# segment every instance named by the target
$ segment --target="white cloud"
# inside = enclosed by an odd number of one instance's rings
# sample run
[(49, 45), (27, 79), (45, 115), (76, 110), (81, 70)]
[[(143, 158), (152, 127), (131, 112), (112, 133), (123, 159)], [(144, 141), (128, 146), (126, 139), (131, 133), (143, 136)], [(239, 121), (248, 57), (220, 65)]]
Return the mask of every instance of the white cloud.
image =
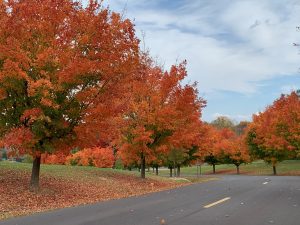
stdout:
[(188, 59), (188, 65), (189, 79), (198, 81), (200, 92), (211, 92), (217, 90), (233, 91), (245, 94), (257, 92), (259, 82), (281, 76), (296, 74), (299, 64), (299, 56), (291, 44), (300, 39), (300, 35), (295, 28), (300, 22), (300, 5), (295, 1), (288, 0), (284, 1), (253, 1), (226, 1), (193, 1), (189, 0), (180, 1), (180, 6), (173, 8), (162, 3), (158, 6), (159, 1), (133, 0), (117, 0), (108, 2), (112, 9), (122, 10), (127, 3), (126, 16), (135, 20), (138, 35), (142, 29), (146, 34), (145, 41), (153, 56), (158, 56), (168, 66), (179, 60)]

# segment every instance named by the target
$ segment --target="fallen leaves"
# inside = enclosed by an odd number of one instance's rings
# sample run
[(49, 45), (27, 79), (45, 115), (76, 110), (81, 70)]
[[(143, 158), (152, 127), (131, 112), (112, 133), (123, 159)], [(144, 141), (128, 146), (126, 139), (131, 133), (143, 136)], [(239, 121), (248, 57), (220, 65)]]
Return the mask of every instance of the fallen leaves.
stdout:
[(131, 174), (122, 171), (106, 170), (100, 170), (95, 168), (87, 169), (84, 167), (77, 167), (59, 166), (67, 172), (61, 171), (57, 173), (57, 166), (51, 171), (51, 166), (47, 166), (47, 171), (43, 173), (43, 167), (41, 178), (41, 190), (37, 193), (33, 193), (28, 190), (30, 171), (26, 170), (1, 167), (0, 172), (0, 220), (15, 216), (25, 215), (33, 213), (85, 204), (108, 200), (140, 195), (144, 194), (177, 187), (189, 184), (187, 183), (177, 182), (166, 179), (149, 179), (143, 180)]

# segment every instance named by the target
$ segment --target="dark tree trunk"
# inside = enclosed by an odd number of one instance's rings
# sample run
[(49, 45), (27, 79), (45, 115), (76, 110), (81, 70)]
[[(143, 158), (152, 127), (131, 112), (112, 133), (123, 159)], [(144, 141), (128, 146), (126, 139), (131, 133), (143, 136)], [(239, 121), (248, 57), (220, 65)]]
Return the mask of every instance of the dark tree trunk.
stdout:
[(150, 172), (150, 167), (149, 168), (148, 166), (147, 171)]
[(181, 171), (180, 170), (181, 168), (179, 164), (177, 167), (177, 177), (180, 177), (180, 173)]
[(174, 176), (173, 175), (173, 168), (172, 167), (168, 168), (170, 169), (170, 177)]
[(30, 191), (38, 191), (39, 189), (39, 180), (40, 168), (41, 158), (40, 156), (36, 156), (33, 162), (32, 169), (31, 179), (30, 184)]
[(153, 165), (152, 170), (153, 168), (153, 174), (155, 171), (155, 167)]
[(173, 176), (176, 177), (177, 177), (177, 169), (176, 171), (177, 166), (175, 160), (173, 163), (173, 167), (172, 165), (173, 169)]
[(216, 173), (215, 164), (211, 164), (213, 165), (213, 174), (215, 174)]
[(155, 166), (155, 172), (157, 176), (158, 174), (158, 165)]
[(239, 165), (236, 165), (237, 174), (240, 174)]
[(273, 165), (273, 175), (277, 175), (276, 165)]
[(141, 157), (141, 178), (144, 179), (145, 179), (146, 162), (145, 157), (143, 154)]

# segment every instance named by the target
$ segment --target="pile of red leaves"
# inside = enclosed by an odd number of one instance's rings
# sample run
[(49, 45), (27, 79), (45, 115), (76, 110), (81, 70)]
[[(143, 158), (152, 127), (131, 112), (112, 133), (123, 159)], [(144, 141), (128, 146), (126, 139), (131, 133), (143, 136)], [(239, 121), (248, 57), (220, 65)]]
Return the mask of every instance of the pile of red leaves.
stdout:
[(42, 174), (41, 179), (41, 190), (37, 193), (33, 193), (28, 190), (28, 185), (31, 171), (25, 170), (3, 169), (0, 170), (0, 220), (10, 217), (22, 215), (54, 209), (74, 206), (84, 204), (139, 195), (177, 187), (188, 184), (166, 180), (150, 179), (142, 180), (136, 176), (118, 172), (111, 171), (91, 170), (75, 172), (69, 176), (60, 176), (55, 173), (51, 174), (50, 173)]

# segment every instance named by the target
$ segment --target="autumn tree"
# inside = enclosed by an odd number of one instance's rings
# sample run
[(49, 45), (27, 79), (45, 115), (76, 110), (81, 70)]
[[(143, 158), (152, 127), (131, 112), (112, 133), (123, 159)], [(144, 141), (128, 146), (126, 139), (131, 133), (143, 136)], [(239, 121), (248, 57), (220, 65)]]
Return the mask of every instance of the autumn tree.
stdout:
[(288, 95), (283, 95), (278, 99), (274, 101), (272, 105), (267, 107), (265, 111), (253, 116), (253, 122), (249, 127), (247, 140), (252, 154), (256, 157), (262, 159), (268, 163), (272, 164), (274, 176), (277, 173), (276, 168), (277, 164), (282, 161), (291, 157), (293, 157), (299, 152), (300, 146), (300, 102), (299, 93), (293, 92)]
[(218, 129), (222, 129), (226, 128), (230, 129), (234, 129), (235, 124), (234, 123), (231, 119), (225, 116), (219, 116), (219, 117), (212, 121), (211, 124), (213, 126)]
[(121, 95), (126, 91), (128, 81), (131, 80), (138, 53), (138, 41), (135, 36), (132, 23), (128, 19), (123, 20), (120, 15), (105, 9), (95, 1), (91, 1), (85, 9), (78, 1), (67, 0), (30, 0), (13, 0), (0, 2), (0, 132), (2, 145), (16, 152), (31, 154), (34, 158), (30, 186), (32, 190), (37, 190), (39, 183), (40, 159), (41, 153), (67, 149), (76, 140), (78, 145), (90, 144), (100, 139), (106, 139), (114, 122), (113, 118), (123, 111), (125, 97)]
[(214, 127), (209, 124), (205, 124), (203, 128), (204, 132), (202, 137), (201, 140), (200, 148), (201, 152), (200, 151), (201, 156), (203, 159), (203, 161), (213, 166), (213, 173), (215, 174), (216, 171), (215, 166), (221, 162), (220, 158), (221, 154), (220, 150), (221, 149), (216, 147), (217, 145), (221, 140), (221, 136), (219, 131)]
[(224, 147), (224, 157), (223, 161), (226, 163), (233, 164), (236, 166), (236, 171), (238, 175), (240, 172), (239, 168), (241, 164), (250, 162), (251, 161), (249, 153), (248, 146), (246, 143), (245, 136), (235, 136), (235, 137), (226, 141), (227, 143)]
[(145, 179), (145, 172), (146, 162), (156, 161), (158, 155), (165, 154), (172, 149), (183, 147), (191, 142), (194, 137), (190, 135), (192, 131), (188, 125), (200, 120), (201, 109), (204, 105), (204, 101), (197, 96), (197, 91), (195, 85), (188, 85), (182, 86), (181, 82), (186, 76), (185, 62), (171, 67), (170, 71), (163, 71), (159, 66), (155, 65), (147, 54), (142, 54), (140, 60), (140, 67), (138, 68), (136, 80), (132, 85), (132, 95), (130, 100), (131, 108), (124, 116), (127, 126), (124, 126), (122, 138), (122, 145), (120, 154), (123, 155), (123, 161), (126, 159), (139, 158), (139, 162), (141, 166), (141, 177)]

